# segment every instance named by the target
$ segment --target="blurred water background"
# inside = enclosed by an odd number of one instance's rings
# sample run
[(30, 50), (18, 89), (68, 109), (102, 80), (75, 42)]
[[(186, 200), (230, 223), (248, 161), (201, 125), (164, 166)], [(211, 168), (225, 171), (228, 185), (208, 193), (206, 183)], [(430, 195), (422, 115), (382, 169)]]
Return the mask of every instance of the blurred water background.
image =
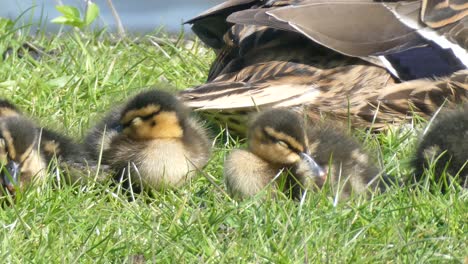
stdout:
[[(205, 10), (225, 0), (113, 0), (112, 2), (119, 15), (123, 25), (127, 32), (138, 34), (142, 34), (150, 32), (163, 26), (165, 31), (172, 32), (180, 32), (183, 27), (186, 33), (191, 32), (188, 25), (183, 26), (182, 22), (187, 20), (195, 16)], [(85, 9), (85, 0), (36, 0), (0, 0), (0, 17), (8, 18), (14, 20), (18, 19), (19, 25), (24, 25), (31, 24), (35, 27), (38, 26), (44, 29), (48, 32), (57, 32), (61, 26), (50, 22), (52, 19), (61, 15), (54, 7), (59, 4), (70, 5), (79, 8), (82, 13)], [(110, 31), (117, 32), (116, 22), (108, 5), (106, 0), (95, 0), (94, 2), (100, 7), (100, 16), (93, 25), (99, 27), (105, 27)]]

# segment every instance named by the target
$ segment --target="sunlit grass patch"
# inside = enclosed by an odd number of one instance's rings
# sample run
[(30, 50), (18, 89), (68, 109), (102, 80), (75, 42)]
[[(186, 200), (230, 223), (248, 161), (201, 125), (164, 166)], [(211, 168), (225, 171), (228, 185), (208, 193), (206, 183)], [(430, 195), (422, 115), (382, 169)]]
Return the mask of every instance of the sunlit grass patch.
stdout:
[[(319, 193), (309, 192), (301, 203), (283, 197), (265, 200), (266, 192), (240, 202), (227, 197), (222, 174), (225, 156), (234, 148), (245, 147), (245, 142), (229, 137), (227, 132), (213, 129), (212, 134), (216, 139), (212, 158), (199, 177), (180, 189), (137, 195), (133, 202), (111, 182), (68, 185), (56, 183), (54, 174), (45, 186), (34, 186), (25, 191), (13, 206), (6, 206), (0, 210), (0, 260), (13, 263), (31, 262), (130, 263), (145, 260), (150, 262), (273, 263), (350, 263), (415, 263), (438, 262), (461, 263), (468, 254), (468, 195), (458, 188), (452, 187), (444, 194), (423, 189), (393, 186), (387, 192), (367, 199), (358, 196), (334, 206), (333, 193), (326, 191)], [(204, 82), (214, 54), (196, 40), (187, 42), (176, 36), (169, 36), (161, 32), (134, 40), (129, 38), (116, 41), (105, 32), (84, 34), (64, 33), (59, 36), (41, 34), (31, 37), (17, 34), (13, 28), (0, 39), (0, 53), (11, 47), (13, 52), (0, 63), (0, 96), (12, 101), (41, 124), (65, 133), (79, 140), (106, 111), (131, 95), (150, 86), (184, 89)], [(386, 172), (402, 180), (412, 174), (409, 165), (420, 132), (425, 124), (418, 121), (413, 126), (397, 127), (379, 134), (354, 131)], [(44, 50), (45, 54), (36, 59), (28, 52), (19, 57), (18, 50), (26, 40)]]

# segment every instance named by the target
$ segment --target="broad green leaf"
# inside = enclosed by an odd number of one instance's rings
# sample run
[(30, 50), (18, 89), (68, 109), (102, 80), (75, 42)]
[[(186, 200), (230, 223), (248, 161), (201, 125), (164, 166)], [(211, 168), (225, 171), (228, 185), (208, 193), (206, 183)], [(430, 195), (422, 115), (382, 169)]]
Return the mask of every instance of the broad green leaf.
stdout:
[(90, 3), (88, 6), (86, 14), (85, 13), (84, 25), (89, 25), (96, 19), (99, 14), (100, 11), (98, 6), (94, 3), (90, 2)]
[(66, 17), (69, 18), (76, 18), (80, 19), (80, 13), (78, 9), (74, 7), (65, 5), (59, 5), (55, 7), (57, 8), (56, 9)]
[(58, 17), (52, 20), (51, 21), (51, 22), (59, 24), (67, 25), (76, 27), (80, 27), (84, 26), (84, 24), (82, 20), (78, 18), (70, 18), (62, 16), (60, 17)]
[(69, 19), (63, 16), (62, 16), (55, 18), (51, 20), (52, 23), (61, 24), (65, 24), (69, 21), (70, 21)]

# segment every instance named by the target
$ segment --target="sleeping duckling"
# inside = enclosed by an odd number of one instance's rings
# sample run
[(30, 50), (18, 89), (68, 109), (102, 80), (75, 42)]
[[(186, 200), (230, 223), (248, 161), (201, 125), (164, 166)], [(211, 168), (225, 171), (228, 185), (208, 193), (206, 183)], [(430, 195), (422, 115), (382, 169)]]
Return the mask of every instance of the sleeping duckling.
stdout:
[[(308, 153), (304, 127), (300, 116), (293, 112), (285, 109), (275, 109), (260, 113), (249, 126), (248, 139), (248, 150), (237, 149), (232, 151), (228, 156), (224, 164), (224, 173), (226, 185), (230, 195), (236, 198), (243, 198), (255, 195), (263, 189), (285, 170), (291, 169), (303, 159), (312, 160), (307, 154)], [(319, 166), (312, 161), (311, 163), (304, 162), (303, 164), (312, 164), (309, 169), (318, 175), (322, 174)]]
[[(100, 159), (102, 150), (102, 164), (108, 164), (116, 173), (116, 179), (128, 179), (131, 183), (130, 187), (146, 189), (160, 189), (167, 186), (172, 187), (179, 186), (195, 176), (196, 170), (201, 168), (207, 163), (210, 153), (210, 141), (205, 131), (200, 123), (188, 115), (186, 108), (171, 94), (156, 90), (150, 90), (141, 93), (132, 98), (123, 106), (111, 112), (101, 123), (91, 130), (85, 140), (86, 149), (96, 158)], [(134, 173), (129, 172), (134, 169)]]
[[(53, 171), (60, 168), (73, 169), (80, 167), (83, 171), (86, 167), (88, 171), (93, 168), (88, 165), (89, 160), (87, 157), (83, 147), (70, 138), (49, 129), (38, 126), (26, 118), (18, 107), (6, 99), (0, 99), (0, 119), (12, 117), (19, 117), (19, 119), (23, 124), (30, 123), (35, 129), (28, 129), (22, 134), (17, 136), (17, 141), (24, 141), (28, 142), (24, 135), (28, 134), (38, 136), (38, 149), (43, 159), (47, 165), (53, 160), (55, 160), (53, 167), (49, 168)], [(73, 182), (80, 180), (81, 176), (76, 173), (72, 175), (69, 173), (67, 180)]]
[(43, 181), (45, 178), (45, 174), (47, 166), (47, 161), (40, 152), (38, 147), (39, 141), (39, 134), (37, 129), (32, 122), (21, 116), (13, 116), (0, 118), (0, 162), (2, 166), (0, 181), (2, 188), (0, 190), (0, 196), (3, 196), (5, 191), (14, 194), (17, 188), (16, 187), (20, 188), (25, 185), (32, 182)]
[[(39, 133), (40, 137), (40, 148), (44, 155), (46, 155), (46, 159), (50, 160), (54, 157), (59, 158), (64, 161), (83, 162), (86, 160), (85, 152), (82, 146), (76, 143), (70, 138), (54, 131), (50, 129), (44, 127), (40, 128), (36, 125), (35, 126)], [(0, 118), (14, 116), (19, 116), (23, 115), (23, 114), (16, 105), (5, 99), (0, 99)]]
[[(464, 108), (444, 113), (435, 119), (434, 123), (429, 125), (420, 142), (413, 161), (413, 166), (415, 169), (415, 181), (421, 181), (425, 176), (425, 171), (434, 169), (435, 182), (443, 181), (442, 191), (455, 179), (463, 188), (468, 188), (468, 105), (465, 105)], [(444, 171), (448, 174), (447, 181), (442, 180), (441, 176)]]
[[(333, 129), (319, 126), (315, 127), (309, 127), (303, 121), (299, 115), (292, 111), (280, 108), (265, 111), (260, 114), (249, 127), (248, 138), (248, 150), (235, 150), (229, 154), (225, 162), (225, 168), (224, 172), (227, 188), (232, 197), (243, 198), (254, 195), (264, 188), (285, 170), (289, 172), (286, 179), (286, 191), (292, 191), (292, 196), (298, 198), (304, 189), (321, 189), (327, 179), (334, 185), (346, 183), (344, 188), (340, 192), (340, 197), (346, 197), (352, 192), (362, 192), (368, 189), (368, 185), (374, 186), (375, 178), (379, 174), (379, 170), (371, 163), (370, 159), (357, 142), (345, 135)], [(328, 167), (330, 161), (332, 166)]]

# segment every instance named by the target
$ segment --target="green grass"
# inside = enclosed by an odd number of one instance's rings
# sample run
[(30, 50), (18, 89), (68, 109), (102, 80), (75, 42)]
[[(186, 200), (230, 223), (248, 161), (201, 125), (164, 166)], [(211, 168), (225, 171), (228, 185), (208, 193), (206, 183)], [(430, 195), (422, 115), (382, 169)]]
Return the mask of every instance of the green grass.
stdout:
[[(126, 197), (109, 184), (90, 183), (85, 186), (59, 186), (52, 180), (44, 186), (34, 186), (24, 192), (15, 205), (0, 209), (0, 260), (9, 263), (33, 262), (38, 263), (135, 263), (144, 258), (149, 262), (194, 263), (204, 262), (215, 263), (302, 263), (306, 262), (321, 263), (462, 263), (468, 255), (468, 195), (453, 187), (445, 194), (394, 187), (386, 193), (367, 200), (357, 197), (334, 207), (331, 193), (310, 193), (302, 203), (282, 198), (271, 200), (262, 199), (262, 195), (242, 202), (233, 201), (204, 177), (200, 177), (178, 190), (168, 190), (157, 193), (153, 199), (141, 194), (135, 202), (128, 202)], [(214, 55), (197, 41), (187, 46), (182, 41), (173, 43), (161, 32), (153, 34), (164, 41), (158, 45), (151, 44), (152, 37), (143, 37), (137, 42), (127, 39), (115, 41), (106, 33), (84, 34), (66, 33), (59, 36), (45, 36), (40, 34), (31, 39), (15, 35), (17, 30), (0, 28), (0, 53), (12, 46), (15, 51), (26, 39), (54, 53), (35, 60), (29, 56), (20, 58), (14, 53), (0, 63), (0, 96), (11, 100), (42, 125), (58, 130), (79, 140), (107, 109), (145, 87), (151, 86), (185, 88), (203, 83)], [(379, 135), (356, 132), (377, 155), (381, 164), (391, 174), (402, 177), (411, 173), (408, 162), (416, 144), (417, 134), (424, 124), (418, 124), (415, 128), (395, 129)], [(215, 184), (224, 190), (222, 174), (223, 160), (228, 151), (242, 143), (218, 138), (212, 159), (203, 171), (213, 178)]]

